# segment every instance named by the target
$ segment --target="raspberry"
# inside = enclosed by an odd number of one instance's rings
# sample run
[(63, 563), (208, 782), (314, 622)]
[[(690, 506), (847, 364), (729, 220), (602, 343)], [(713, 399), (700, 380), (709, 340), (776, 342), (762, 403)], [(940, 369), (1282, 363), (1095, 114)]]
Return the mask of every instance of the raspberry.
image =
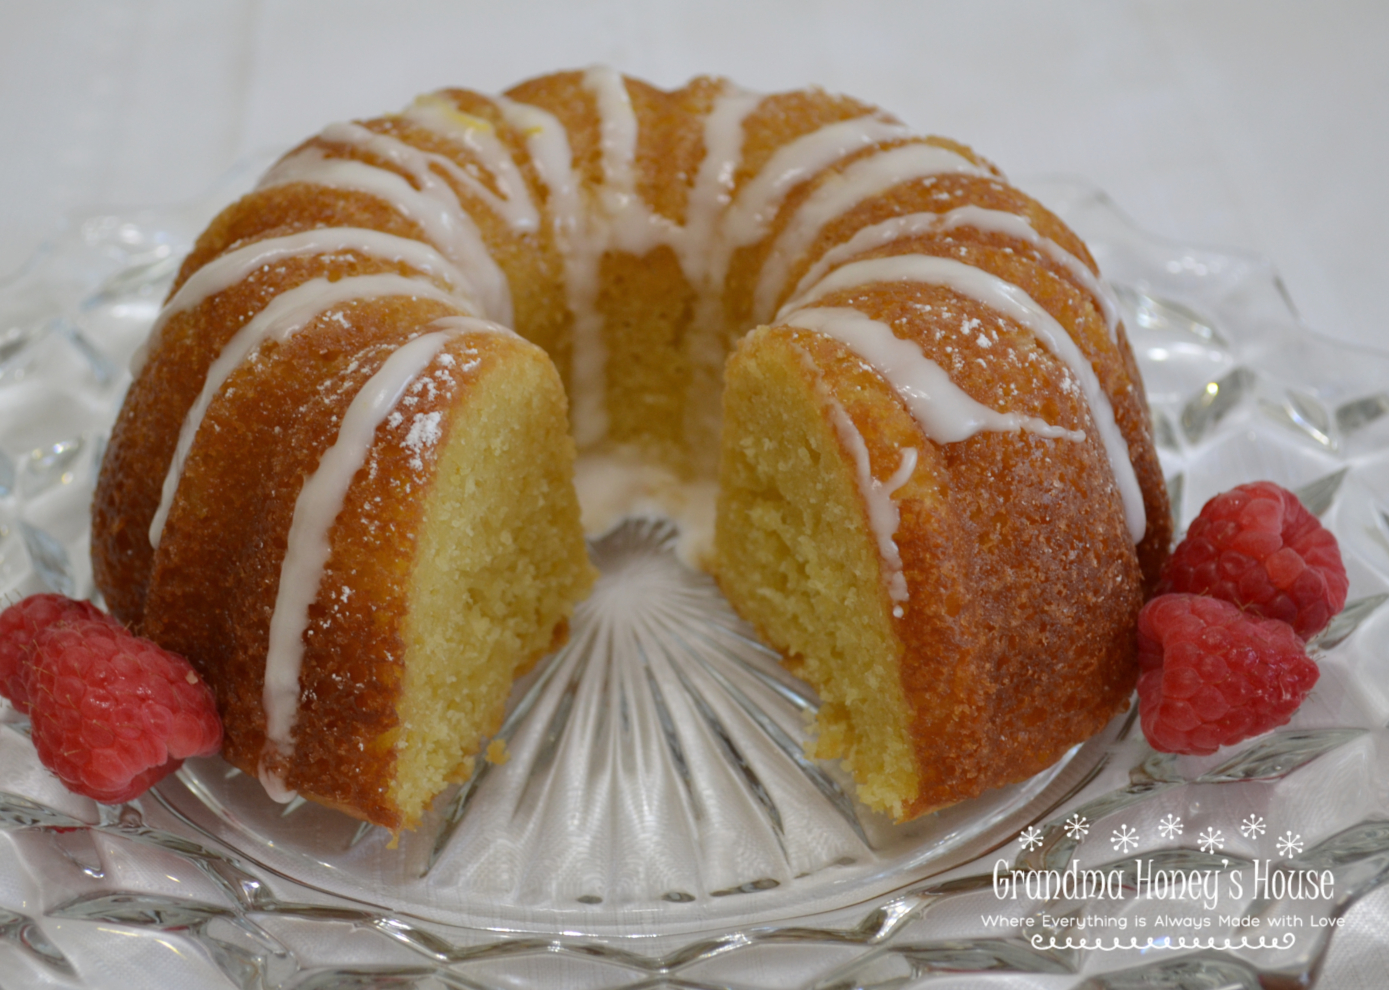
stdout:
[(118, 626), (116, 620), (102, 612), (89, 602), (73, 600), (57, 594), (40, 594), (30, 596), (0, 612), (0, 694), (7, 698), (21, 714), (29, 714), (30, 708), (26, 684), (28, 669), (38, 635), (56, 623), (76, 621), (99, 621)]
[(1223, 600), (1187, 594), (1166, 594), (1153, 599), (1140, 611), (1138, 627), (1140, 675), (1138, 685), (1142, 728), (1150, 744), (1159, 751), (1203, 755), (1287, 723), (1320, 676), (1317, 666), (1305, 653), (1304, 644), (1286, 622), (1256, 617)]
[(1257, 616), (1285, 621), (1305, 640), (1326, 627), (1332, 617), (1344, 607), (1348, 589), (1346, 571), (1334, 536), (1291, 493), (1270, 482), (1257, 482), (1237, 487), (1208, 501), (1164, 567), (1156, 593), (1178, 592), (1210, 595), (1232, 603)]
[(36, 596), (8, 609), (0, 619), (9, 695), (31, 715), (33, 743), (40, 759), (71, 790), (110, 804), (130, 800), (177, 768), (189, 756), (208, 755), (220, 749), (222, 733), (212, 693), (186, 660), (132, 634), (90, 605), (51, 596)]

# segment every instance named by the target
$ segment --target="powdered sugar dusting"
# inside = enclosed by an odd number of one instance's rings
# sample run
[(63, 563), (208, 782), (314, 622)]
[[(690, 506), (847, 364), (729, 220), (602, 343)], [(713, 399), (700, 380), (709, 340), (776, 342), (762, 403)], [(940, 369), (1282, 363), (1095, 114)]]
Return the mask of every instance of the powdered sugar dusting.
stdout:
[(410, 466), (416, 470), (421, 470), (423, 466), (422, 454), (428, 449), (437, 445), (442, 436), (441, 414), (438, 410), (427, 414), (421, 413), (415, 415), (403, 445), (415, 454), (410, 461)]

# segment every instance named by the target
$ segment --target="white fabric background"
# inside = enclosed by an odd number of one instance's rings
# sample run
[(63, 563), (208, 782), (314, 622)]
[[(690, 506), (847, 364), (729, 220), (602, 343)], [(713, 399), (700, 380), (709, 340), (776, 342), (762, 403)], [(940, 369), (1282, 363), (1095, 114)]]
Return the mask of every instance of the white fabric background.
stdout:
[(1146, 0), (1142, 2), (870, 2), (767, 0), (668, 0), (505, 2), (272, 0), (78, 0), (50, 3), (10, 0), (0, 12), (0, 273), (13, 272), (69, 211), (92, 206), (164, 204), (197, 196), (240, 157), (296, 142), (331, 120), (395, 110), (418, 92), (447, 84), (494, 90), (546, 70), (603, 62), (671, 86), (701, 72), (726, 74), (746, 86), (768, 90), (814, 83), (879, 102), (914, 126), (970, 142), (1015, 178), (1065, 172), (1093, 180), (1150, 230), (1182, 239), (1261, 253), (1274, 260), (1309, 325), (1338, 337), (1389, 346), (1379, 297), (1389, 269), (1389, 188), (1381, 177), (1389, 149), (1389, 9), (1381, 0)]

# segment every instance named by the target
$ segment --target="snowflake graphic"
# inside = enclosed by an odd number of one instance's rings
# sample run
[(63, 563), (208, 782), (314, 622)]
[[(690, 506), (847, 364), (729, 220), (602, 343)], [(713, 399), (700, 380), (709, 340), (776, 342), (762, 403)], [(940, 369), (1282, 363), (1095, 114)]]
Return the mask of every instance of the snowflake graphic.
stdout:
[(1032, 850), (1042, 845), (1043, 841), (1043, 835), (1042, 831), (1034, 826), (1030, 826), (1020, 834), (1018, 841), (1021, 846), (1027, 850)]
[(1127, 853), (1131, 848), (1136, 848), (1139, 844), (1138, 832), (1126, 825), (1122, 825), (1112, 832), (1111, 843), (1114, 849), (1121, 853)]
[(1201, 851), (1210, 854), (1224, 849), (1225, 840), (1221, 831), (1211, 827), (1200, 834), (1198, 844)]
[(1240, 826), (1240, 833), (1246, 838), (1255, 838), (1263, 834), (1266, 830), (1266, 825), (1263, 818), (1252, 813), (1248, 818), (1243, 821)]
[(1169, 839), (1182, 834), (1184, 829), (1181, 818), (1168, 813), (1159, 823), (1159, 831), (1162, 837)]
[(1085, 837), (1089, 830), (1090, 826), (1086, 818), (1077, 814), (1073, 814), (1066, 822), (1064, 827), (1069, 837), (1075, 841), (1079, 841)]
[(1277, 840), (1278, 855), (1291, 859), (1296, 855), (1301, 854), (1303, 850), (1303, 842), (1300, 834), (1296, 835), (1289, 830)]

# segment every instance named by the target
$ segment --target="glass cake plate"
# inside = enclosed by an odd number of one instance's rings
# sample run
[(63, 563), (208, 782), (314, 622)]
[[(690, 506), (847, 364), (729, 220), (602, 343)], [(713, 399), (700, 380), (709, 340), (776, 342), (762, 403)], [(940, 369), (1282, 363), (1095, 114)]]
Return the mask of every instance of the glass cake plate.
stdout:
[[(1271, 266), (1257, 258), (1163, 241), (1137, 230), (1106, 197), (1080, 182), (1027, 183), (1086, 238), (1117, 294), (1145, 379), (1179, 529), (1213, 493), (1263, 477), (1295, 489), (1341, 540), (1351, 581), (1348, 607), (1314, 643), (1323, 678), (1289, 726), (1204, 759), (1154, 754), (1127, 714), (1036, 778), (900, 826), (858, 805), (840, 768), (806, 759), (802, 742), (817, 701), (731, 611), (710, 579), (677, 561), (675, 524), (655, 516), (631, 517), (589, 543), (602, 580), (574, 618), (570, 643), (516, 686), (503, 730), (509, 757), (442, 797), (422, 827), (399, 838), (309, 803), (273, 804), (257, 783), (217, 759), (194, 760), (146, 796), (117, 807), (71, 795), (36, 762), (24, 719), (5, 707), (0, 728), (0, 986), (315, 988), (901, 988), (920, 984), (1047, 988), (1369, 986), (1389, 958), (1389, 762), (1384, 727), (1389, 715), (1389, 581), (1389, 355), (1320, 338), (1301, 325)], [(129, 379), (126, 368), (194, 235), (262, 164), (250, 163), (222, 189), (187, 208), (87, 216), (0, 290), (0, 593), (7, 602), (41, 590), (91, 595), (87, 508), (106, 433)], [(1098, 888), (1046, 887), (1068, 875), (1105, 878)]]

